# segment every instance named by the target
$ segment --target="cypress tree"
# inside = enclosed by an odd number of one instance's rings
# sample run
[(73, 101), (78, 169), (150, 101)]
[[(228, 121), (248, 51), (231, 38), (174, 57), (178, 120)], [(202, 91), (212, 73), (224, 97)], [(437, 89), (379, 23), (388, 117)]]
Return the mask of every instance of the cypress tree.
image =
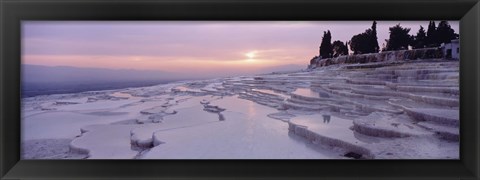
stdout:
[(434, 21), (430, 21), (429, 24), (427, 31), (427, 36), (426, 40), (428, 48), (429, 47), (438, 47), (439, 45), (437, 37), (436, 26)]
[(377, 25), (376, 20), (375, 22), (374, 20), (371, 28), (372, 30), (370, 36), (370, 48), (371, 48), (370, 52), (367, 53), (375, 53), (379, 52), (378, 37), (377, 39), (376, 23)]
[(349, 54), (348, 41), (346, 41), (344, 46), (344, 50), (343, 50), (346, 54), (344, 55), (348, 55)]
[(324, 36), (323, 34), (322, 41), (320, 47), (320, 57), (321, 55), (322, 59), (324, 58), (328, 58), (332, 57), (333, 53), (333, 50), (331, 42), (331, 34), (329, 30), (326, 33), (324, 30)]

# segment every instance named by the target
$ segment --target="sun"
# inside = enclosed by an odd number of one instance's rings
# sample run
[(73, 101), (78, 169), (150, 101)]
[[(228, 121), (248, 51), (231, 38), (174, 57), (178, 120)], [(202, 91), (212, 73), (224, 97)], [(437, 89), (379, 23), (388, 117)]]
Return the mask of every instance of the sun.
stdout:
[(252, 51), (247, 53), (244, 55), (250, 59), (254, 59), (256, 56), (257, 51), (256, 53), (256, 51)]

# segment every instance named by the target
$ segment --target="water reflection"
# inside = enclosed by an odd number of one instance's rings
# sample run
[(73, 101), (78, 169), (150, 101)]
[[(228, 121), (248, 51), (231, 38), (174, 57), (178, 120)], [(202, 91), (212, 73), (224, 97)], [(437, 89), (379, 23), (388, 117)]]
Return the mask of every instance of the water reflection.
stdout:
[(376, 143), (380, 142), (380, 138), (364, 135), (357, 132), (353, 131), (353, 134), (355, 138), (365, 143)]
[(186, 91), (190, 89), (191, 88), (189, 88), (185, 86), (178, 86), (173, 89), (175, 89), (179, 91)]
[(293, 93), (293, 94), (302, 95), (300, 96), (310, 97), (319, 98), (320, 96), (318, 92), (315, 92), (313, 91), (309, 88), (297, 88)]
[(326, 124), (330, 123), (330, 120), (331, 116), (329, 115), (322, 115), (323, 117), (323, 122)]
[(293, 92), (291, 93), (295, 94), (308, 97), (320, 98), (329, 98), (330, 96), (327, 92), (317, 89), (315, 91), (309, 88), (298, 88)]
[(123, 98), (127, 99), (133, 97), (131, 94), (127, 93), (120, 92), (116, 92), (112, 94), (111, 95), (111, 96), (119, 98)]
[(319, 96), (321, 97), (328, 98), (330, 97), (329, 94), (328, 94), (324, 92), (319, 92)]

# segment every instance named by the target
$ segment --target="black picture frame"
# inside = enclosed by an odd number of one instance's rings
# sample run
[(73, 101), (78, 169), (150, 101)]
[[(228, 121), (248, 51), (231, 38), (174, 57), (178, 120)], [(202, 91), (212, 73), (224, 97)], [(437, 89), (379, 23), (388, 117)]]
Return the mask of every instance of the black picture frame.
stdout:
[[(324, 0), (243, 0), (141, 0), (137, 1), (131, 0), (0, 0), (0, 47), (0, 88), (0, 179), (87, 179), (91, 178), (132, 179), (250, 179), (425, 179), (478, 179), (480, 175), (479, 117), (480, 87), (479, 79), (480, 41), (480, 4), (478, 0)], [(20, 74), (21, 52), (21, 20), (233, 20), (410, 20), (460, 20), (461, 61), (460, 66), (460, 117), (461, 123), (460, 160), (364, 160), (360, 161), (340, 160), (186, 160), (20, 160)]]

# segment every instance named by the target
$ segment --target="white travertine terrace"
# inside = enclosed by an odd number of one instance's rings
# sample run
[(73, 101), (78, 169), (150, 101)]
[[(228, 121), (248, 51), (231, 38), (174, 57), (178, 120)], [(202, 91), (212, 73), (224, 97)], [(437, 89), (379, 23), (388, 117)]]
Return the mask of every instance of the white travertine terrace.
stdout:
[[(98, 159), (129, 159), (133, 158), (170, 159), (333, 159), (353, 158), (370, 159), (455, 159), (459, 157), (459, 62), (442, 60), (430, 61), (417, 60), (392, 63), (387, 61), (382, 64), (340, 64), (296, 72), (267, 74), (248, 77), (234, 77), (200, 81), (180, 82), (148, 87), (58, 95), (39, 96), (23, 99), (22, 141), (26, 143), (43, 139), (69, 139), (70, 153), (82, 154), (83, 158)], [(25, 158), (70, 158), (79, 156), (35, 156), (26, 151)]]

